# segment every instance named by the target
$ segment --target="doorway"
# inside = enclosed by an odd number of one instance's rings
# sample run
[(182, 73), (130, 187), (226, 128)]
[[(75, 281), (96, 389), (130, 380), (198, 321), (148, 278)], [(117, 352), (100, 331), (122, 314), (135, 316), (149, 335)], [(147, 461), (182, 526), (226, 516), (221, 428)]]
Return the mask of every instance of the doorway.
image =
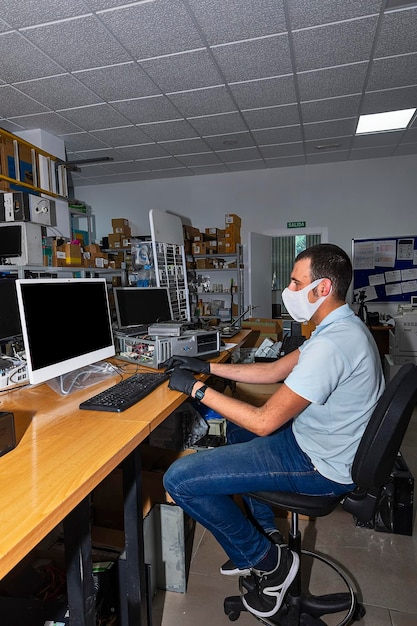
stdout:
[(289, 279), (295, 256), (302, 250), (316, 243), (328, 243), (328, 229), (323, 227), (288, 230), (284, 229), (275, 230), (262, 233), (249, 233), (248, 244), (248, 305), (255, 316), (264, 318), (279, 317), (282, 312), (281, 292), (288, 285)]

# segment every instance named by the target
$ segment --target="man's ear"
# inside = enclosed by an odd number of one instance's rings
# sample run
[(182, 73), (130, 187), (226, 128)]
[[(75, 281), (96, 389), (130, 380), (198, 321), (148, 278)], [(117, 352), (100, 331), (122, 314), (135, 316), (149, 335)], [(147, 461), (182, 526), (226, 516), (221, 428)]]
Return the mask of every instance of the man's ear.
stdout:
[(330, 294), (332, 290), (332, 283), (330, 279), (326, 278), (324, 278), (319, 285), (319, 295), (322, 296), (326, 296)]

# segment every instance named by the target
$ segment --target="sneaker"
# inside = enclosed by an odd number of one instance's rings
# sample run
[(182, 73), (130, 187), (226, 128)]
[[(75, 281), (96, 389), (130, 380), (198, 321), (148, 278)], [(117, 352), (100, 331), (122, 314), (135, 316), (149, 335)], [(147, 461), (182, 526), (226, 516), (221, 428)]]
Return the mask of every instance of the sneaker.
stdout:
[[(233, 561), (230, 559), (220, 567), (220, 573), (224, 575), (231, 576), (248, 576), (251, 572), (251, 568), (246, 568), (240, 569), (234, 565)], [(268, 536), (272, 543), (283, 545), (286, 545), (285, 541), (282, 535), (278, 529), (268, 532)]]
[(252, 575), (257, 577), (257, 584), (256, 588), (242, 596), (242, 602), (247, 610), (257, 616), (266, 618), (274, 615), (279, 611), (287, 591), (296, 576), (299, 566), (299, 559), (298, 555), (287, 548), (280, 548), (280, 559), (278, 564), (275, 569), (270, 572), (258, 572), (252, 569)]
[(220, 567), (220, 573), (224, 575), (231, 576), (248, 576), (251, 572), (251, 568), (244, 568), (240, 569), (234, 565), (233, 561), (230, 559)]

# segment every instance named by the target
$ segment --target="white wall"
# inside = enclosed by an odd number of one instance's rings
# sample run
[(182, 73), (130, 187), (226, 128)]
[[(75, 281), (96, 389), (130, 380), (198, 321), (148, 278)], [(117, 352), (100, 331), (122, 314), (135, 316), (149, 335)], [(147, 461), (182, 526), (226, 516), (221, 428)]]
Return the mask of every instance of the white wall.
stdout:
[(417, 155), (328, 164), (282, 168), (225, 174), (218, 174), (107, 185), (75, 187), (75, 196), (90, 205), (95, 215), (97, 240), (111, 232), (111, 217), (123, 217), (130, 220), (133, 234), (149, 234), (148, 209), (155, 208), (177, 214), (196, 227), (222, 227), (225, 213), (236, 213), (242, 217), (242, 230), (243, 242), (247, 241), (248, 231), (262, 232), (284, 228), (289, 220), (305, 220), (308, 227), (328, 227), (328, 241), (341, 246), (350, 254), (352, 238), (398, 236), (417, 233)]

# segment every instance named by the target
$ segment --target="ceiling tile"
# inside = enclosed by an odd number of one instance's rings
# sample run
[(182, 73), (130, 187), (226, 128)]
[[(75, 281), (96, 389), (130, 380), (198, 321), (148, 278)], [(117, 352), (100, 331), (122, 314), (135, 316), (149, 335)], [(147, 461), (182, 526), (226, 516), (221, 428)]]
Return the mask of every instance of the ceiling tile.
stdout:
[(268, 128), (292, 125), (299, 123), (298, 108), (296, 104), (273, 107), (269, 107), (262, 109), (247, 110), (242, 112), (249, 127), (254, 130), (257, 129)]
[(184, 165), (188, 167), (203, 165), (220, 164), (221, 162), (220, 158), (211, 152), (209, 153), (194, 154), (184, 155), (178, 156), (178, 160)]
[(290, 157), (285, 157), (266, 159), (266, 161), (268, 168), (287, 167), (291, 167), (296, 166), (305, 165), (306, 161), (305, 156), (288, 156)]
[(202, 46), (201, 38), (190, 16), (181, 0), (158, 0), (157, 2), (126, 4), (124, 8), (118, 10), (101, 13), (100, 18), (107, 27), (136, 60), (179, 52), (185, 50), (198, 48)]
[(263, 145), (284, 143), (297, 142), (302, 141), (301, 126), (299, 125), (292, 126), (289, 126), (277, 128), (270, 128), (259, 130), (253, 130), (253, 136), (259, 145)]
[(198, 175), (217, 174), (228, 173), (231, 171), (227, 165), (210, 165), (208, 166), (194, 166), (189, 168), (194, 174)]
[(116, 147), (123, 146), (127, 146), (145, 143), (150, 141), (149, 137), (140, 129), (137, 126), (132, 125), (124, 127), (119, 127), (110, 129), (91, 131), (91, 135), (108, 145)]
[(290, 0), (288, 4), (291, 24), (293, 29), (297, 29), (306, 28), (323, 24), (348, 20), (368, 15), (378, 14), (381, 8), (381, 0), (362, 0), (359, 2), (355, 0)]
[(416, 51), (417, 15), (417, 8), (405, 10), (385, 14), (383, 19), (382, 28), (378, 39), (374, 56), (376, 58), (410, 53)]
[(262, 156), (266, 159), (274, 158), (278, 157), (299, 156), (304, 155), (304, 149), (302, 143), (287, 143), (289, 144), (272, 145), (266, 146), (262, 146), (260, 149)]
[(408, 144), (402, 144), (397, 147), (394, 153), (396, 156), (400, 156), (411, 155), (417, 154), (417, 143), (410, 143)]
[(378, 92), (374, 92), (366, 93), (362, 106), (361, 113), (365, 114), (382, 112), (386, 111), (413, 108), (417, 106), (417, 85), (410, 87), (404, 87), (397, 89), (386, 90)]
[(267, 168), (265, 161), (261, 160), (251, 160), (249, 161), (232, 162), (227, 164), (228, 168), (233, 172), (258, 170)]
[(68, 150), (75, 152), (82, 150), (104, 149), (109, 148), (104, 143), (97, 138), (90, 134), (86, 132), (79, 132), (81, 133), (66, 134), (62, 133), (61, 138), (63, 139)]
[(79, 127), (73, 124), (58, 114), (50, 112), (45, 113), (41, 113), (37, 115), (25, 115), (20, 117), (16, 117), (14, 120), (17, 124), (22, 125), (24, 129), (42, 129), (49, 132), (54, 135), (58, 136), (67, 133), (76, 132), (81, 129)]
[(240, 133), (234, 133), (215, 136), (205, 138), (205, 142), (209, 145), (212, 150), (222, 150), (234, 148), (253, 147), (255, 143), (250, 133), (248, 132), (242, 132)]
[(248, 148), (243, 148), (224, 150), (218, 150), (217, 153), (218, 157), (225, 163), (242, 161), (249, 160), (259, 160), (262, 156), (258, 148), (254, 147), (246, 147)]
[(25, 115), (32, 113), (39, 113), (48, 111), (47, 107), (46, 107), (23, 94), (15, 88), (8, 85), (0, 85), (0, 98), (1, 106), (0, 111), (3, 116), (10, 117), (15, 117)]
[(301, 101), (308, 101), (353, 94), (358, 94), (362, 93), (364, 81), (368, 65), (367, 61), (348, 65), (335, 67), (306, 72), (302, 72), (297, 75), (298, 84)]
[(23, 37), (20, 33), (14, 32), (8, 32), (0, 35), (0, 46), (1, 74), (2, 80), (12, 83), (19, 81), (28, 80), (62, 73), (63, 67), (49, 58)]
[(76, 124), (84, 130), (97, 130), (109, 127), (111, 128), (125, 125), (129, 121), (120, 114), (110, 105), (104, 103), (96, 105), (65, 110), (61, 110), (60, 113), (64, 118)]
[(353, 138), (352, 149), (383, 146), (397, 145), (401, 140), (403, 135), (403, 131), (390, 131), (392, 132), (376, 133), (372, 133), (364, 135), (360, 135)]
[(305, 150), (306, 154), (321, 154), (325, 153), (329, 155), (333, 154), (335, 152), (348, 151), (351, 146), (351, 137), (349, 136), (347, 137), (334, 137), (323, 140), (310, 140), (305, 142)]
[(136, 62), (131, 62), (108, 67), (96, 68), (84, 71), (75, 72), (74, 75), (85, 85), (100, 97), (105, 100), (120, 100), (144, 97), (159, 94), (160, 90), (139, 66)]
[(175, 55), (149, 60), (141, 61), (140, 65), (147, 73), (163, 92), (171, 92), (183, 90), (187, 90), (216, 85), (223, 83), (223, 79), (216, 69), (211, 57), (206, 49), (202, 49)]
[(417, 53), (407, 55), (382, 59), (378, 59), (373, 62), (371, 66), (370, 74), (367, 85), (367, 91), (373, 91), (406, 86), (412, 84), (417, 84)]
[(302, 116), (305, 123), (317, 121), (322, 121), (352, 117), (356, 117), (358, 115), (360, 100), (360, 95), (356, 96), (349, 96), (309, 102), (301, 104)]
[(173, 121), (161, 122), (153, 124), (145, 124), (140, 127), (146, 134), (149, 137), (154, 141), (165, 141), (171, 139), (183, 139), (195, 137), (197, 136), (197, 134), (190, 124), (184, 120)]
[(194, 138), (188, 139), (174, 141), (159, 142), (159, 145), (165, 149), (169, 153), (173, 155), (179, 155), (201, 153), (207, 152), (209, 148), (208, 144), (204, 140), (200, 138)]
[(227, 81), (232, 82), (242, 81), (289, 74), (292, 70), (288, 40), (287, 34), (247, 41), (216, 47), (212, 49), (215, 58)]
[(24, 34), (30, 41), (56, 61), (64, 68), (69, 71), (84, 69), (91, 67), (98, 67), (127, 61), (132, 59), (122, 46), (108, 31), (96, 16), (88, 15), (79, 19), (67, 20), (61, 23), (46, 24), (38, 27), (25, 30)]
[(166, 156), (168, 157), (150, 159), (146, 160), (146, 159), (141, 161), (141, 164), (151, 170), (163, 170), (184, 167), (182, 163), (175, 158), (171, 156)]
[(369, 58), (377, 23), (377, 17), (368, 17), (360, 20), (331, 24), (317, 28), (299, 31), (293, 33), (296, 67), (298, 71), (316, 69), (322, 67), (331, 67), (365, 60)]
[(239, 113), (226, 113), (203, 117), (190, 118), (189, 121), (198, 133), (203, 136), (208, 136), (243, 131), (247, 129)]
[(394, 150), (392, 146), (384, 146), (380, 147), (375, 147), (358, 149), (350, 151), (350, 160), (357, 160), (371, 158), (376, 158), (387, 157), (392, 155)]
[(296, 94), (293, 76), (284, 76), (276, 78), (271, 78), (239, 83), (234, 83), (230, 85), (230, 89), (238, 105), (242, 109), (246, 109), (259, 108), (294, 103), (296, 102)]
[(217, 86), (178, 93), (169, 93), (168, 98), (181, 114), (185, 117), (204, 116), (204, 115), (236, 111), (236, 107), (231, 97), (229, 92), (224, 85)]
[(357, 118), (343, 119), (331, 121), (308, 123), (303, 126), (305, 137), (308, 140), (336, 137), (351, 136), (355, 133), (357, 124)]
[(129, 100), (116, 101), (112, 102), (112, 106), (131, 122), (135, 124), (143, 124), (165, 120), (174, 120), (182, 117), (166, 96), (152, 96), (147, 98), (140, 98)]
[(49, 22), (72, 17), (88, 12), (85, 3), (81, 0), (71, 0), (71, 2), (62, 2), (62, 0), (49, 0), (45, 3), (38, 0), (25, 0), (25, 2), (16, 2), (12, 0), (3, 0), (1, 4), (1, 10), (2, 20), (11, 27), (16, 29), (41, 23)]
[(119, 161), (121, 157), (123, 160), (131, 159), (150, 159), (160, 157), (168, 156), (168, 152), (164, 148), (159, 145), (155, 143), (148, 143), (144, 144), (135, 146), (125, 147), (118, 148), (117, 152), (119, 156)]
[(100, 98), (82, 84), (74, 77), (68, 74), (51, 77), (15, 84), (16, 87), (23, 93), (53, 110), (93, 104), (100, 102)]
[(328, 163), (346, 161), (349, 155), (348, 149), (343, 151), (337, 151), (325, 152), (321, 153), (307, 154), (306, 157), (307, 164), (313, 164)]

